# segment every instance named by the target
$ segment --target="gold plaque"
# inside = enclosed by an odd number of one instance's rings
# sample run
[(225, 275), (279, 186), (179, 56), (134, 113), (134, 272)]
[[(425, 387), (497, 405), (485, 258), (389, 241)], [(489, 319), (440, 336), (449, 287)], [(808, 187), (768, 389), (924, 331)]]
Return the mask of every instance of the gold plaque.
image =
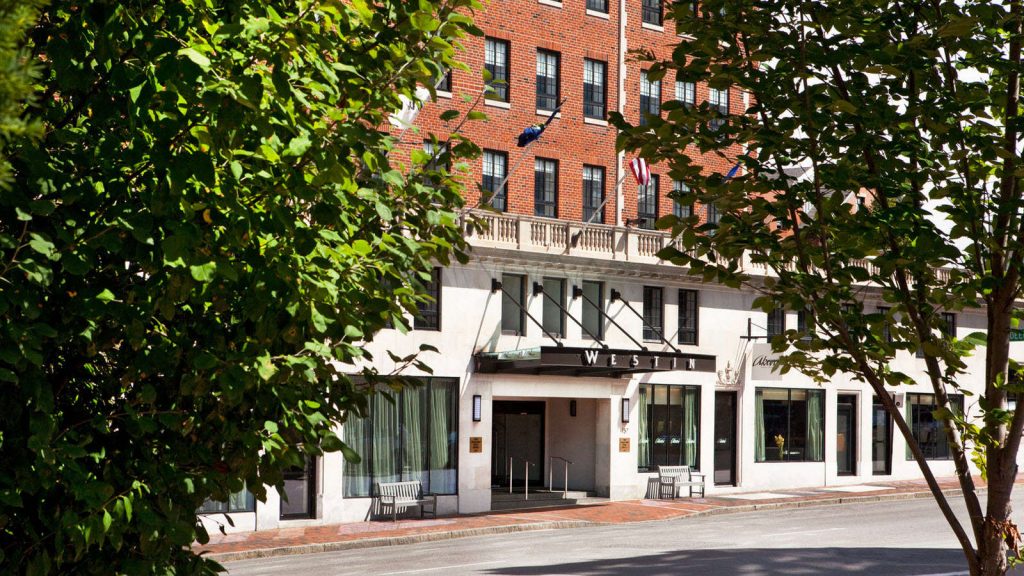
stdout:
[(630, 438), (626, 437), (619, 438), (619, 452), (626, 453), (630, 452)]
[(470, 437), (470, 453), (483, 453), (483, 444), (482, 437)]

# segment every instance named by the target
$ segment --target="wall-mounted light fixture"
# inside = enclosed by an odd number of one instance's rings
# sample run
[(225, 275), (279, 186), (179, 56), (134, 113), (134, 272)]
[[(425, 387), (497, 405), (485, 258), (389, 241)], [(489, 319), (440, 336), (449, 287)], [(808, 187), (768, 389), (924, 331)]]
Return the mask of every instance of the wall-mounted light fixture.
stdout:
[(630, 423), (630, 414), (629, 416), (630, 408), (630, 401), (628, 397), (622, 397), (622, 404), (621, 419), (622, 423)]
[(610, 294), (610, 300), (615, 301), (619, 301), (622, 297), (621, 292), (615, 289), (611, 289)]
[(502, 282), (495, 278), (492, 278), (491, 283), (491, 292), (496, 293), (502, 290)]
[(573, 285), (572, 290), (572, 297), (573, 299), (577, 299), (583, 296), (583, 290), (580, 286), (576, 285)]
[(472, 400), (472, 420), (475, 422), (480, 422), (482, 419), (482, 399), (481, 395), (473, 395)]
[(540, 295), (544, 293), (544, 287), (542, 283), (538, 282), (534, 282), (533, 285), (533, 295), (535, 296)]
[(569, 404), (569, 412), (571, 417), (576, 417), (577, 415), (577, 401), (575, 400), (571, 400)]

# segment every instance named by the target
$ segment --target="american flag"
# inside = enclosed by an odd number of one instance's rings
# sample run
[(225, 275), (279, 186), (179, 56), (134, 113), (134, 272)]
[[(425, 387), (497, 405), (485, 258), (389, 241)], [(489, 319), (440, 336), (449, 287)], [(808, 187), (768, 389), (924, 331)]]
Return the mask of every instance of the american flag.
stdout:
[(645, 186), (651, 181), (651, 173), (647, 162), (641, 158), (635, 158), (630, 163), (631, 170), (638, 184), (638, 185)]

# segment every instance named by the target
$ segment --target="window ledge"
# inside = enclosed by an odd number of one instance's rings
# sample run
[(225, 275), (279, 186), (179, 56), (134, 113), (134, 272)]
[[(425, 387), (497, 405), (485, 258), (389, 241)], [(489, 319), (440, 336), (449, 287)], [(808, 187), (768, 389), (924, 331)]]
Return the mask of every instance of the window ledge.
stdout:
[(609, 20), (610, 18), (609, 14), (593, 10), (587, 9), (586, 11), (586, 15), (595, 17), (600, 18), (605, 20)]
[(485, 99), (484, 102), (485, 106), (489, 106), (509, 110), (511, 107), (510, 103), (502, 101)]
[(562, 8), (563, 6), (562, 2), (554, 0), (538, 0), (539, 4), (558, 8)]
[(678, 37), (682, 39), (691, 40), (696, 40), (696, 37), (688, 34), (682, 33), (678, 33), (677, 36)]
[(642, 22), (642, 28), (644, 29), (661, 32), (664, 32), (664, 26), (658, 25), (650, 24), (646, 22)]
[(437, 97), (442, 98), (451, 99), (452, 97), (452, 92), (448, 91), (438, 90), (436, 90), (436, 93)]
[(588, 117), (584, 117), (584, 123), (594, 125), (607, 127), (610, 124), (605, 120), (597, 119)]
[[(553, 110), (537, 109), (536, 112), (537, 115), (547, 117), (551, 116)], [(554, 115), (555, 118), (561, 118), (561, 113), (559, 112)]]

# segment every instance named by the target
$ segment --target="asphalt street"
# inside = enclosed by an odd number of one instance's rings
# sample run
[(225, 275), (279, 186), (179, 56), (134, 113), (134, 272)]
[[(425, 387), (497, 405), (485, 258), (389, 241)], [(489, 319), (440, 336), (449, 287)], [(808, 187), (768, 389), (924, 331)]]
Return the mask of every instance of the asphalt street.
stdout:
[[(312, 575), (525, 575), (587, 575), (600, 576), (626, 574), (662, 575), (753, 576), (783, 575), (816, 576), (950, 576), (966, 574), (964, 560), (953, 535), (932, 499), (808, 508), (691, 518), (671, 521), (506, 534), (409, 545), (243, 561), (225, 564), (231, 576)], [(1015, 510), (1024, 510), (1024, 495), (1017, 494)]]

